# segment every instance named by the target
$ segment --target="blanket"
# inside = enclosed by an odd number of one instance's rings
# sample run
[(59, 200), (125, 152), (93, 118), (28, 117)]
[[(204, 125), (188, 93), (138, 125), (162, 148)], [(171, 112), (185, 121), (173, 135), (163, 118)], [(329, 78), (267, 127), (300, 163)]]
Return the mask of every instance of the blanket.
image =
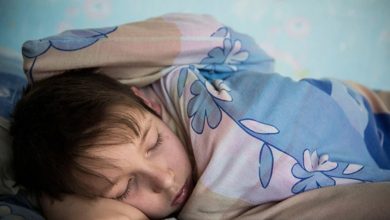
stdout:
[[(360, 85), (350, 82), (342, 82), (332, 79), (304, 79), (295, 81), (274, 72), (273, 61), (256, 43), (251, 37), (237, 32), (206, 15), (171, 14), (139, 22), (113, 27), (67, 31), (58, 35), (39, 40), (28, 41), (23, 45), (24, 69), (31, 84), (35, 81), (69, 69), (94, 67), (126, 84), (141, 86), (146, 93), (152, 94), (163, 107), (163, 120), (176, 132), (192, 153), (196, 164), (195, 173), (198, 181), (192, 195), (178, 217), (185, 219), (270, 218), (278, 212), (266, 212), (281, 202), (293, 200), (292, 206), (277, 206), (276, 210), (298, 214), (297, 210), (313, 214), (312, 209), (298, 204), (313, 200), (312, 195), (336, 195), (326, 187), (356, 183), (361, 183), (363, 189), (366, 183), (390, 181), (390, 112), (375, 93)], [(387, 183), (375, 189), (389, 193)], [(324, 206), (329, 213), (335, 212), (330, 204)], [(358, 207), (371, 207), (361, 203), (352, 203)], [(361, 210), (348, 215), (357, 217)], [(381, 198), (368, 193), (373, 199)], [(346, 200), (335, 199), (336, 203)]]

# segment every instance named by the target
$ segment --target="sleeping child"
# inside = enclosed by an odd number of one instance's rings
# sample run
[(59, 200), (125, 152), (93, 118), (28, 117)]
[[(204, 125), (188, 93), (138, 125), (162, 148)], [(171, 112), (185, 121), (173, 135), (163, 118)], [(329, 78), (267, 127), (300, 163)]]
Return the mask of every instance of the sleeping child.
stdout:
[[(140, 83), (136, 80), (130, 80), (124, 83), (138, 86), (128, 86), (114, 79), (125, 81), (123, 75), (141, 76), (138, 74), (112, 67), (109, 62), (96, 59), (96, 69), (74, 67), (72, 71), (59, 71), (73, 68), (61, 66), (40, 80), (32, 74), (43, 65), (36, 61), (42, 54), (36, 55), (34, 62), (28, 72), (32, 84), (16, 107), (11, 130), (13, 138), (14, 162), (16, 181), (41, 197), (42, 207), (49, 219), (67, 216), (74, 219), (87, 216), (97, 219), (100, 214), (114, 218), (114, 214), (139, 218), (161, 218), (175, 216), (185, 219), (206, 218), (234, 218), (253, 207), (272, 202), (281, 201), (311, 191), (338, 185), (390, 181), (390, 117), (388, 109), (373, 92), (358, 84), (330, 79), (303, 79), (296, 81), (273, 72), (270, 64), (272, 60), (246, 36), (221, 27), (212, 36), (223, 39), (211, 41), (221, 44), (204, 53), (202, 47), (193, 54), (200, 62), (189, 62), (188, 53), (179, 52), (174, 62), (188, 62), (182, 65), (171, 65), (161, 70), (159, 77), (140, 76), (149, 79), (151, 83)], [(24, 47), (40, 50), (34, 43), (41, 44), (46, 41), (28, 42)], [(104, 56), (120, 66), (122, 57)], [(60, 55), (49, 54), (45, 60), (61, 59)], [(88, 54), (94, 54), (91, 48), (78, 46)], [(94, 198), (94, 205), (81, 197)], [(140, 65), (147, 63), (141, 53)], [(195, 47), (182, 44), (182, 50)], [(158, 47), (153, 53), (158, 53), (166, 47)], [(29, 57), (33, 57), (33, 52), (25, 50)], [(155, 64), (164, 62), (153, 57)], [(87, 65), (91, 61), (77, 61)], [(50, 199), (61, 200), (51, 204)], [(56, 62), (56, 66), (68, 63)], [(71, 54), (79, 53), (73, 48)], [(123, 203), (128, 208), (125, 214)], [(103, 42), (97, 49), (104, 48)], [(64, 60), (70, 54), (64, 54)], [(77, 204), (72, 207), (65, 204)]]

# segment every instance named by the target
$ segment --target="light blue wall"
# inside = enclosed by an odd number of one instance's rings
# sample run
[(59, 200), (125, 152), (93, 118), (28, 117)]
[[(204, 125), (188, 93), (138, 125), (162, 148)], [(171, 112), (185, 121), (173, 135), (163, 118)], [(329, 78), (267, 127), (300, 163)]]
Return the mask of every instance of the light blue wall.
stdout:
[(219, 20), (239, 31), (247, 33), (254, 37), (258, 43), (276, 59), (276, 70), (282, 74), (295, 78), (308, 77), (320, 78), (329, 77), (354, 80), (373, 88), (390, 90), (390, 0), (220, 0), (70, 0), (0, 0), (0, 24), (1, 30), (0, 45), (1, 51), (19, 51), (22, 43), (29, 39), (36, 39), (55, 34), (66, 29), (109, 26), (140, 20), (170, 12), (184, 12), (205, 13), (213, 15)]

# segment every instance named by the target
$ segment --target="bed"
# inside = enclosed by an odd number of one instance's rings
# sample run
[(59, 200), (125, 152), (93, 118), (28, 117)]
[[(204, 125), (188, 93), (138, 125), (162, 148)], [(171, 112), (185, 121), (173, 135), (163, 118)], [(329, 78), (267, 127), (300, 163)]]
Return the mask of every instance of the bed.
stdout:
[[(97, 67), (104, 68), (105, 72), (124, 83), (140, 86), (146, 85), (160, 78), (172, 70), (171, 66), (187, 66), (187, 71), (191, 71), (191, 65), (203, 65), (202, 68), (229, 69), (234, 70), (235, 66), (218, 66), (215, 62), (218, 53), (226, 53), (220, 48), (206, 53), (217, 44), (221, 44), (220, 40), (211, 38), (224, 36), (222, 45), (236, 56), (228, 57), (242, 69), (249, 70), (256, 70), (265, 73), (273, 71), (272, 63), (273, 59), (267, 56), (252, 60), (249, 65), (239, 66), (241, 60), (246, 55), (233, 50), (238, 42), (229, 42), (226, 38), (230, 33), (228, 28), (215, 21), (212, 17), (204, 15), (171, 14), (160, 17), (116, 27), (68, 31), (39, 41), (28, 41), (23, 46), (24, 68), (28, 81), (33, 82), (64, 71), (68, 69)], [(390, 215), (390, 183), (365, 183), (323, 188), (298, 194), (283, 200), (269, 202), (250, 208), (237, 204), (229, 204), (230, 200), (211, 197), (192, 202), (195, 212), (189, 212), (181, 217), (185, 219), (331, 219), (387, 219)], [(8, 80), (8, 74), (4, 74), (1, 81), (3, 88), (12, 88), (14, 95), (11, 102), (2, 102), (2, 109), (7, 109), (2, 116), (1, 128), (2, 174), (2, 196), (0, 200), (0, 217), (20, 216), (25, 219), (43, 219), (34, 198), (22, 189), (13, 187), (12, 176), (9, 165), (10, 155), (10, 142), (7, 132), (10, 115), (12, 108), (20, 95), (26, 79), (19, 76), (12, 80)], [(389, 93), (382, 91), (378, 91), (377, 100), (381, 99), (389, 105)], [(109, 57), (96, 51), (111, 51)], [(201, 58), (204, 53), (209, 55), (208, 59)], [(86, 56), (89, 59), (79, 59)], [(247, 37), (236, 34), (243, 38)], [(211, 37), (209, 33), (214, 33)]]

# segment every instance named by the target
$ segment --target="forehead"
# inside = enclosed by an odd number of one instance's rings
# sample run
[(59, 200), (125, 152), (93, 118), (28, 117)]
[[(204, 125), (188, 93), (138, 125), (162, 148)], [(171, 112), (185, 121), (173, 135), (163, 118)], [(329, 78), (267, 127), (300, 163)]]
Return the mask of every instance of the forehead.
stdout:
[(104, 119), (99, 128), (96, 129), (100, 131), (100, 134), (95, 136), (95, 137), (90, 144), (94, 145), (88, 149), (89, 153), (103, 150), (106, 146), (110, 149), (112, 145), (121, 145), (130, 143), (133, 144), (140, 144), (136, 142), (144, 141), (146, 135), (153, 125), (155, 117), (151, 113), (146, 110), (142, 110), (125, 106), (116, 106), (109, 109), (108, 117)]
[(86, 135), (88, 144), (91, 149), (101, 145), (120, 144), (134, 141), (141, 136), (143, 131), (145, 130), (149, 123), (146, 116), (147, 112), (136, 108), (132, 108), (127, 106), (114, 106), (107, 109), (105, 114), (101, 120), (101, 122), (94, 127), (85, 132), (85, 137)]

